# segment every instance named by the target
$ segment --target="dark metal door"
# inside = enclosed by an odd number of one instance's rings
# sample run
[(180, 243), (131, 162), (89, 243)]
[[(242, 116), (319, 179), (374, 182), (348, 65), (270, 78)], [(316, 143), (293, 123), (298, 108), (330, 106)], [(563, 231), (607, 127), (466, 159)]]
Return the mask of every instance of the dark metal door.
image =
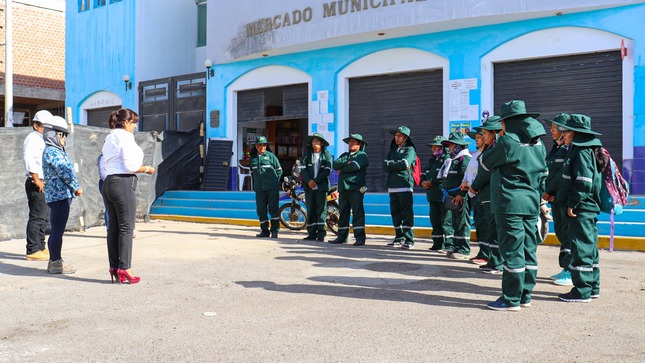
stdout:
[(230, 140), (223, 140), (209, 139), (208, 148), (205, 165), (205, 173), (204, 177), (203, 190), (208, 191), (222, 191), (227, 190), (231, 164), (232, 154), (232, 146), (233, 142)]

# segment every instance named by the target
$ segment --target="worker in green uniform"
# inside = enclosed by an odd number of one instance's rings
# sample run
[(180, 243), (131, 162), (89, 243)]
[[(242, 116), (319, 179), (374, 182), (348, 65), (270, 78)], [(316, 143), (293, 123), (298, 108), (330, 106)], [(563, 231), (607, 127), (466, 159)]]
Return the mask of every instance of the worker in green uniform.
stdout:
[(329, 144), (320, 133), (315, 133), (308, 137), (308, 141), (305, 153), (302, 159), (302, 167), (301, 172), (302, 182), (305, 193), (305, 197), (307, 212), (307, 236), (304, 240), (316, 240), (323, 243), (326, 233), (325, 227), (327, 196), (330, 186), (329, 177), (333, 160), (332, 156), (326, 148)]
[(427, 144), (432, 149), (432, 155), (422, 173), (420, 185), (426, 190), (426, 194), (430, 207), (429, 216), (432, 227), (432, 235), (433, 245), (429, 250), (433, 252), (445, 254), (445, 248), (452, 248), (452, 219), (450, 211), (444, 208), (443, 203), (443, 185), (437, 175), (448, 156), (442, 143), (445, 139), (443, 136), (436, 136), (433, 141)]
[(546, 159), (548, 170), (548, 174), (545, 185), (545, 191), (542, 197), (544, 200), (551, 203), (551, 211), (555, 234), (560, 243), (559, 264), (563, 271), (551, 276), (555, 284), (565, 286), (571, 286), (572, 284), (570, 269), (571, 259), (571, 253), (569, 237), (566, 230), (567, 226), (567, 213), (566, 200), (556, 200), (555, 198), (562, 181), (562, 170), (567, 152), (570, 146), (564, 142), (564, 133), (558, 130), (558, 127), (564, 127), (570, 118), (570, 114), (560, 113), (552, 120), (544, 120), (551, 125), (550, 129), (554, 142), (554, 144)]
[(558, 129), (565, 134), (565, 143), (571, 142), (562, 169), (562, 180), (555, 199), (565, 201), (567, 214), (566, 220), (571, 252), (571, 262), (570, 269), (573, 286), (570, 292), (557, 296), (561, 300), (567, 302), (589, 302), (591, 298), (600, 297), (600, 278), (598, 244), (597, 217), (600, 211), (600, 192), (603, 180), (599, 170), (603, 170), (609, 160), (603, 160), (603, 165), (598, 165), (595, 150), (603, 145), (597, 136), (601, 134), (591, 130), (591, 118), (585, 115), (577, 114), (572, 114), (564, 126)]
[[(266, 237), (277, 238), (279, 230), (279, 204), (278, 206), (280, 178), (283, 172), (278, 159), (272, 152), (267, 149), (267, 140), (265, 136), (258, 136), (256, 142), (255, 147), (251, 150), (250, 161), (250, 167), (252, 175), (254, 188), (256, 195), (256, 211), (260, 221), (261, 232), (255, 237)], [(270, 224), (267, 212), (271, 215)]]
[(407, 126), (400, 126), (395, 130), (391, 130), (390, 133), (394, 137), (390, 145), (390, 149), (383, 163), (383, 167), (386, 174), (386, 186), (388, 190), (390, 201), (390, 209), (392, 221), (395, 231), (395, 239), (386, 245), (391, 247), (399, 247), (403, 249), (412, 249), (414, 246), (414, 230), (413, 193), (414, 179), (412, 174), (416, 160), (416, 148), (410, 135), (411, 131)]
[(504, 104), (501, 109), (502, 134), (492, 148), (481, 157), (480, 163), (484, 169), (492, 171), (490, 183), (491, 209), (496, 222), (500, 251), (503, 259), (502, 296), (495, 301), (487, 304), (490, 309), (504, 311), (517, 311), (530, 305), (537, 274), (536, 248), (540, 239), (537, 227), (537, 221), (540, 210), (540, 203), (547, 171), (546, 164), (546, 150), (539, 137), (546, 134), (542, 124), (535, 118), (540, 114), (527, 112), (524, 101), (514, 100)]
[[(470, 187), (471, 193), (476, 194), (480, 204), (481, 216), (483, 225), (480, 237), (480, 228), (477, 229), (478, 239), (483, 240), (488, 248), (487, 260), (486, 264), (479, 266), (482, 272), (488, 274), (502, 274), (502, 265), (503, 261), (500, 253), (495, 220), (491, 210), (490, 182), (491, 172), (482, 167), (479, 162), (477, 175)], [(480, 126), (482, 134), (484, 146), (481, 157), (492, 148), (498, 137), (498, 133), (502, 130), (502, 128), (499, 116), (491, 116)]]
[(339, 232), (336, 239), (329, 241), (329, 243), (336, 244), (346, 243), (349, 233), (350, 211), (351, 213), (355, 239), (354, 246), (361, 246), (365, 245), (366, 236), (365, 229), (364, 194), (366, 190), (366, 171), (369, 164), (368, 158), (365, 150), (367, 143), (360, 134), (353, 134), (342, 140), (349, 145), (349, 151), (342, 154), (333, 162), (333, 169), (339, 171), (339, 180), (338, 184), (339, 196)]
[(439, 172), (438, 177), (442, 179), (444, 200), (454, 198), (454, 204), (463, 206), (460, 210), (452, 210), (453, 248), (447, 251), (447, 256), (456, 259), (468, 259), (470, 256), (470, 211), (467, 192), (460, 189), (461, 183), (472, 155), (468, 152), (468, 142), (464, 140), (463, 134), (458, 131), (452, 131), (448, 139), (441, 143), (448, 148), (449, 155)]
[(473, 220), (476, 233), (476, 242), (479, 248), (477, 254), (469, 259), (470, 262), (481, 266), (487, 263), (489, 256), (489, 246), (486, 237), (485, 231), (488, 227), (485, 222), (484, 211), (484, 206), (477, 194), (470, 192), (470, 187), (477, 176), (479, 163), (479, 157), (483, 151), (485, 146), (481, 127), (473, 127), (467, 134), (471, 139), (475, 140), (476, 150), (471, 154), (471, 158), (467, 166), (460, 188), (462, 190), (468, 191), (468, 195), (470, 203), (470, 207), (473, 212)]

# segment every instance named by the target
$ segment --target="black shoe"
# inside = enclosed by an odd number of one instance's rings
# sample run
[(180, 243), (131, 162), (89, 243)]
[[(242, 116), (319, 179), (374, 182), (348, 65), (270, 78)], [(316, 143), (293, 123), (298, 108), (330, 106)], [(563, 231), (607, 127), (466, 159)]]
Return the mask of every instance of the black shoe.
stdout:
[(278, 233), (276, 232), (272, 232), (270, 238), (278, 238)]
[(318, 242), (323, 242), (325, 241), (325, 237), (317, 237), (315, 240)]
[(353, 245), (354, 246), (364, 246), (365, 244), (365, 240), (356, 240)]
[(336, 239), (329, 241), (329, 243), (334, 244), (342, 244), (346, 243), (346, 240), (344, 240), (340, 238), (336, 238)]
[(264, 231), (258, 234), (256, 234), (256, 237), (261, 238), (266, 238), (270, 236), (270, 235), (268, 231)]
[(305, 240), (312, 240), (310, 241), (316, 240), (316, 237), (314, 236), (309, 236), (309, 235), (306, 237), (302, 239)]

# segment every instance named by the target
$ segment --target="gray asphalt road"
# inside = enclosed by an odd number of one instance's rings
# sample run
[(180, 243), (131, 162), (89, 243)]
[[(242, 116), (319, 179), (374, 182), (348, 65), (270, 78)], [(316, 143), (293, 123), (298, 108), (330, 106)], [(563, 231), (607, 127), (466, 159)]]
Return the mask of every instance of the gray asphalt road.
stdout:
[(279, 239), (257, 239), (252, 227), (156, 221), (137, 224), (133, 267), (143, 280), (134, 286), (110, 284), (103, 227), (96, 227), (83, 232), (66, 233), (62, 256), (78, 268), (76, 275), (56, 276), (46, 274), (46, 262), (24, 261), (24, 240), (0, 241), (0, 362), (99, 361), (347, 362), (406, 362), (477, 361), (506, 362), (641, 362), (645, 360), (645, 253), (601, 251), (602, 284), (600, 298), (587, 304), (561, 302), (555, 297), (568, 289), (551, 284), (548, 276), (558, 272), (556, 247), (539, 247), (539, 280), (531, 307), (518, 312), (495, 312), (484, 307), (500, 295), (501, 276), (483, 275), (475, 265), (427, 253), (428, 241), (418, 241), (414, 250), (406, 251), (385, 247), (388, 236), (368, 236), (368, 245), (361, 247), (302, 241), (303, 233), (282, 231)]

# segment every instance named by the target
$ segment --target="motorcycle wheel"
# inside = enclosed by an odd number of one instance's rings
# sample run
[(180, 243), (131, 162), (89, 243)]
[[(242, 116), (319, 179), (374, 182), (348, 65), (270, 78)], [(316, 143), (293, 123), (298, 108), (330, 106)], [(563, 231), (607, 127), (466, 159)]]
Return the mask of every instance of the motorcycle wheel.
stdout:
[(339, 232), (338, 225), (340, 216), (339, 213), (339, 207), (336, 201), (329, 201), (327, 204), (327, 210), (326, 223), (328, 230), (332, 232), (333, 234), (338, 235), (338, 230)]
[(288, 203), (281, 206), (279, 210), (279, 216), (281, 224), (285, 227), (291, 230), (301, 230), (305, 228), (307, 224), (307, 220), (306, 213), (299, 204), (294, 207), (289, 203)]

